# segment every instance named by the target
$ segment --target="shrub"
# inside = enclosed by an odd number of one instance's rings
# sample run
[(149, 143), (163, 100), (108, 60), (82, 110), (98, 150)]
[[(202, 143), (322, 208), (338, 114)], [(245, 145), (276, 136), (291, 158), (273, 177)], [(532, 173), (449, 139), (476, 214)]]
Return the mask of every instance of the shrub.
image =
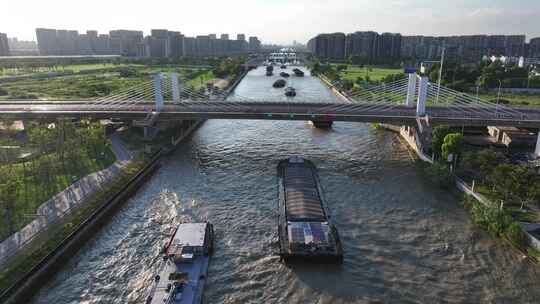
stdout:
[(125, 78), (133, 77), (137, 76), (137, 70), (133, 68), (122, 68), (120, 71), (120, 77)]
[(435, 163), (428, 167), (424, 170), (430, 181), (434, 183), (440, 187), (446, 189), (452, 187), (453, 178), (447, 166), (439, 163)]
[(520, 248), (522, 248), (526, 245), (527, 241), (527, 239), (526, 235), (519, 224), (515, 222), (512, 222), (507, 229), (506, 234), (507, 238), (517, 246)]

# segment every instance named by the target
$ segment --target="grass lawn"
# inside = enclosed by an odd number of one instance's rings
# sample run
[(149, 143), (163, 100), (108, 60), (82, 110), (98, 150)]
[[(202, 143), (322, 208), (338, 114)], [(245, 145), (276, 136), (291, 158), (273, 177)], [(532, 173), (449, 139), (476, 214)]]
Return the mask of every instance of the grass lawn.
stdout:
[(116, 72), (111, 74), (91, 75), (63, 77), (47, 79), (38, 79), (26, 80), (0, 84), (0, 88), (7, 92), (8, 96), (0, 96), (0, 100), (19, 99), (56, 99), (65, 100), (88, 99), (93, 99), (113, 94), (129, 87), (138, 85), (151, 79), (147, 76), (143, 76), (124, 78), (120, 77)]
[(64, 66), (60, 65), (53, 67), (47, 67), (25, 68), (12, 68), (0, 69), (0, 78), (4, 77), (21, 76), (36, 75), (45, 74), (53, 72), (67, 72), (78, 73), (82, 71), (91, 70), (105, 70), (118, 68), (125, 67), (138, 67), (143, 65), (125, 64), (100, 63), (98, 64), (88, 64), (66, 65)]
[[(175, 67), (148, 67), (136, 66), (137, 74), (132, 77), (120, 77), (118, 72), (99, 73), (84, 75), (51, 78), (47, 79), (32, 79), (0, 84), (0, 91), (8, 94), (0, 96), (0, 100), (21, 99), (76, 100), (81, 100), (95, 99), (115, 94), (121, 92), (127, 88), (139, 85), (146, 82), (152, 81), (150, 74), (158, 72), (177, 72), (182, 75), (184, 79), (190, 79), (185, 84), (197, 89), (207, 85), (205, 84), (215, 78), (211, 70), (197, 70)], [(148, 98), (153, 100), (153, 95), (149, 92)]]
[(215, 79), (213, 72), (208, 70), (209, 71), (204, 71), (200, 73), (194, 78), (186, 82), (186, 85), (194, 87), (195, 89), (199, 89), (201, 87), (205, 87), (207, 83)]
[[(500, 98), (510, 101), (510, 105), (533, 106), (536, 107), (540, 106), (540, 94), (517, 94), (507, 93), (501, 92)], [(490, 93), (488, 94), (479, 94), (479, 98), (489, 101), (492, 100), (494, 103), (497, 99), (497, 93)], [(470, 93), (473, 94), (475, 93)]]
[(373, 67), (360, 67), (351, 65), (347, 65), (347, 69), (340, 72), (341, 77), (344, 79), (348, 79), (354, 82), (360, 77), (365, 78), (367, 74), (371, 80), (377, 81), (381, 80), (387, 76), (395, 74), (403, 73), (402, 69), (381, 68)]
[[(77, 180), (91, 173), (99, 171), (111, 165), (115, 161), (115, 157), (113, 153), (109, 148), (106, 148), (96, 156), (93, 151), (82, 151), (71, 158), (65, 157), (64, 162), (60, 161), (60, 155), (56, 153), (47, 154), (25, 163), (0, 166), (0, 171), (9, 174), (19, 182), (16, 185), (16, 198), (12, 216), (14, 229), (18, 230), (31, 221), (38, 207), (53, 196), (63, 190)], [(0, 240), (5, 238), (10, 235), (9, 227), (3, 220), (0, 225)], [(0, 218), (4, 219), (5, 212), (7, 212), (5, 208), (0, 208)]]

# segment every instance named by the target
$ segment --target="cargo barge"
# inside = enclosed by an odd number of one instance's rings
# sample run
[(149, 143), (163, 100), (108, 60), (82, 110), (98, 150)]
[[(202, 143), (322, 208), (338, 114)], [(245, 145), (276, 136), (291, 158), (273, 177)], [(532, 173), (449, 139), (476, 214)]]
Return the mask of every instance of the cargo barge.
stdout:
[(198, 304), (202, 303), (203, 290), (206, 279), (210, 258), (213, 251), (214, 234), (213, 225), (209, 223), (184, 223), (177, 227), (170, 240), (164, 248), (163, 260), (164, 264), (159, 274), (154, 277), (154, 281), (150, 292), (145, 304)]
[(278, 165), (279, 209), (278, 229), (281, 257), (287, 262), (343, 263), (343, 250), (336, 227), (332, 224), (323, 195), (316, 169), (312, 162), (300, 157), (292, 157), (288, 159), (280, 161)]

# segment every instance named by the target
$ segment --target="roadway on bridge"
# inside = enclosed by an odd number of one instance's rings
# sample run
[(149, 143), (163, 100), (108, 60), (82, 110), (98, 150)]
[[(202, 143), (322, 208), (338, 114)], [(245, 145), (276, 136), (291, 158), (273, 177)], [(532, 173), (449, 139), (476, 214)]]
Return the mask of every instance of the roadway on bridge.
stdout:
[[(275, 102), (201, 102), (194, 101), (165, 105), (159, 116), (162, 120), (203, 118), (210, 119), (262, 119), (285, 120), (323, 120), (373, 122), (404, 124), (416, 124), (416, 108), (398, 105), (380, 107), (365, 103), (352, 104), (342, 103), (297, 103)], [(17, 103), (0, 105), (0, 115), (8, 115), (13, 118), (31, 118), (82, 117), (130, 119), (142, 119), (155, 109), (152, 103), (132, 104), (128, 102), (111, 106), (104, 104), (86, 104), (82, 101), (68, 102), (53, 101), (49, 104), (31, 104)], [(425, 118), (432, 124), (442, 124), (470, 126), (485, 126), (489, 125), (512, 126), (518, 126), (540, 128), (540, 109), (522, 109), (515, 113), (502, 112), (498, 113), (492, 113), (481, 107), (454, 107), (435, 106), (427, 108)]]

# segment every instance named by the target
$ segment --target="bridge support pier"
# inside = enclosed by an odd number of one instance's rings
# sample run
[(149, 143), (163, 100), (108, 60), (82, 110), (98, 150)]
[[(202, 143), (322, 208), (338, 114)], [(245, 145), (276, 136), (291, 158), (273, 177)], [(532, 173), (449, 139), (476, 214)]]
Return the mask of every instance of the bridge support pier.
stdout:
[(540, 131), (538, 131), (538, 136), (536, 140), (536, 149), (534, 150), (534, 154), (538, 160), (539, 158), (540, 160)]

